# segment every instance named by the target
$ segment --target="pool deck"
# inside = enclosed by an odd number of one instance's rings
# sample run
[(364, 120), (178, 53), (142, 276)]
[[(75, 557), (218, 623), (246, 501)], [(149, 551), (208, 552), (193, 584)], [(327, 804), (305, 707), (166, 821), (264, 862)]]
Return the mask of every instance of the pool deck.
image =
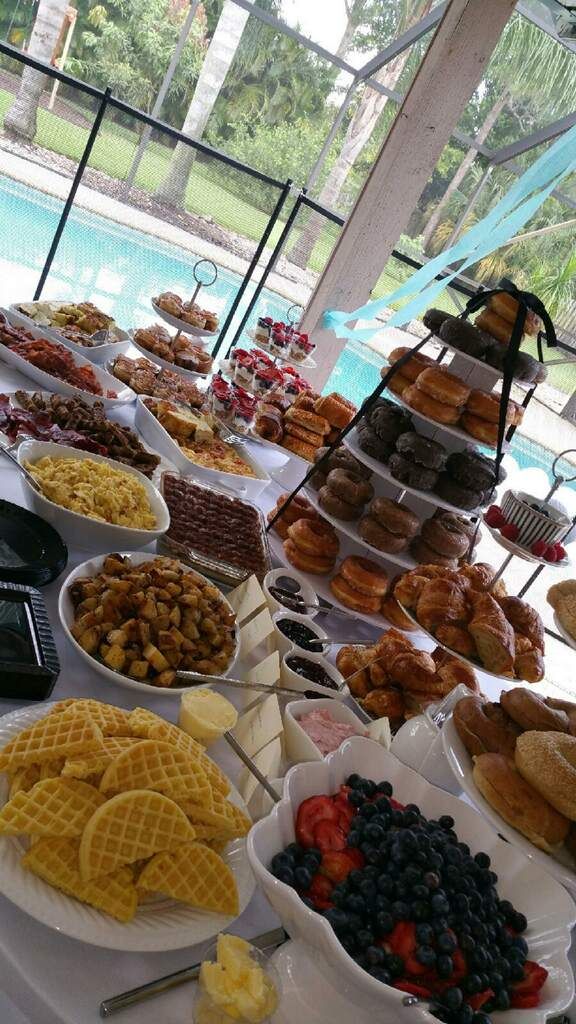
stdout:
[[(136, 208), (81, 184), (74, 199), (74, 205), (131, 229), (139, 231), (202, 257), (211, 259), (217, 264), (242, 276), (246, 273), (249, 265), (248, 261), (224, 248)], [(70, 190), (71, 179), (60, 172), (0, 148), (0, 174), (65, 202)], [(294, 303), (303, 304), (309, 300), (310, 288), (289, 280), (277, 273), (272, 272), (267, 281), (267, 287)], [(262, 269), (269, 257), (269, 251), (265, 249), (258, 266)]]

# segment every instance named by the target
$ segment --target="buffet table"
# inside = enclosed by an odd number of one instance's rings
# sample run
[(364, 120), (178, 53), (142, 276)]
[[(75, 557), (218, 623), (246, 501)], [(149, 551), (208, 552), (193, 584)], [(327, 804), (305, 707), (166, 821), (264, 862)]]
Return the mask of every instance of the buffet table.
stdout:
[[(167, 953), (139, 954), (111, 951), (70, 939), (42, 925), (21, 911), (4, 897), (0, 897), (0, 989), (8, 998), (4, 1003), (0, 994), (0, 1018), (4, 1024), (94, 1024), (99, 1018), (98, 1007), (102, 1000), (201, 960), (204, 946), (191, 947)], [(152, 692), (141, 700), (125, 688), (106, 682), (80, 658), (66, 639), (58, 622), (57, 603), (62, 578), (43, 589), (58, 649), (61, 668), (53, 699), (71, 696), (103, 699), (127, 708), (143, 705), (174, 722), (179, 703)], [(183, 1024), (191, 1021), (192, 993), (190, 985), (184, 985), (162, 996), (125, 1011), (118, 1019), (146, 1024)], [(258, 889), (247, 909), (234, 924), (233, 930), (247, 938), (277, 927), (280, 922)], [(5, 461), (2, 466), (3, 498), (25, 505), (19, 473)], [(223, 739), (209, 750), (233, 781), (237, 780), (242, 766)], [(0, 391), (13, 391), (20, 387), (30, 389), (30, 382), (3, 364), (0, 369)], [(374, 628), (357, 620), (351, 615), (344, 634), (369, 642), (377, 636)], [(273, 472), (279, 465), (277, 452), (258, 446), (256, 454), (266, 469)], [(498, 699), (502, 682), (479, 672), (482, 689), (493, 699)], [(273, 483), (258, 501), (266, 510), (272, 507), (281, 489)], [(342, 620), (326, 615), (322, 624), (330, 636), (343, 632)], [(85, 559), (86, 554), (71, 549), (67, 572)], [(6, 713), (20, 706), (17, 702), (4, 701), (1, 713)], [(427, 649), (433, 645), (420, 636), (416, 642)], [(122, 414), (129, 423), (133, 417), (133, 407)], [(234, 691), (225, 694), (234, 700)]]

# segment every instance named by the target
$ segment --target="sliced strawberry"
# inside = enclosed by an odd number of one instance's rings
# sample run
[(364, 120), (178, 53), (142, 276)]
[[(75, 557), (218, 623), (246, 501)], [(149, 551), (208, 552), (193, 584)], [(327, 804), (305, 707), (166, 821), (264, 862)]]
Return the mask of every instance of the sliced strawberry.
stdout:
[(483, 991), (468, 997), (467, 1001), (473, 1010), (478, 1010), (489, 1000), (495, 995), (492, 989), (487, 989)]
[(421, 964), (414, 955), (410, 955), (405, 958), (405, 969), (407, 974), (418, 977), (429, 973), (429, 967)]
[(506, 521), (500, 509), (493, 505), (484, 515), (485, 522), (491, 527), (498, 528), (504, 525)]
[(554, 545), (547, 545), (546, 549), (543, 556), (546, 561), (553, 563), (557, 561), (557, 554), (556, 549)]
[(540, 1000), (540, 996), (538, 992), (523, 994), (512, 993), (510, 1002), (511, 1008), (532, 1008), (539, 1005)]
[(393, 982), (392, 987), (393, 987), (407, 993), (426, 999), (431, 998), (433, 994), (433, 990), (405, 978), (401, 978)]
[(311, 847), (315, 846), (314, 833), (314, 828), (321, 821), (338, 821), (338, 810), (329, 796), (318, 795), (310, 798), (302, 802), (298, 810), (295, 829), (297, 841), (304, 847)]
[(346, 833), (335, 823), (331, 821), (322, 820), (313, 828), (313, 846), (318, 848), (323, 853), (330, 851), (340, 851), (346, 849)]
[(530, 961), (526, 961), (524, 967), (525, 974), (523, 979), (512, 986), (512, 994), (526, 995), (539, 992), (543, 986), (548, 976), (547, 970), (537, 963)]
[(319, 911), (323, 911), (325, 910), (332, 909), (334, 906), (333, 902), (329, 900), (317, 899), (314, 902), (315, 909)]
[(337, 796), (333, 802), (334, 806), (337, 810), (338, 814), (337, 822), (343, 828), (346, 833), (350, 830), (351, 823), (356, 813), (354, 808), (349, 803), (345, 797)]
[(405, 809), (405, 805), (401, 803), (392, 797), (389, 798), (391, 806), (394, 810), (399, 810), (403, 811)]
[(325, 900), (329, 900), (333, 889), (333, 883), (326, 877), (318, 873), (313, 878), (308, 893), (305, 894), (314, 902), (319, 899)]
[(350, 856), (348, 850), (343, 851), (328, 851), (323, 854), (321, 865), (319, 870), (322, 875), (325, 876), (335, 883), (342, 882), (348, 875), (353, 870), (357, 867), (355, 859)]
[(359, 849), (350, 847), (347, 847), (345, 852), (348, 857), (353, 861), (355, 869), (361, 869), (365, 864), (365, 859), (363, 855)]
[(452, 985), (456, 985), (459, 980), (464, 977), (467, 972), (467, 964), (464, 955), (458, 947), (451, 955), (454, 969), (450, 979)]
[(393, 931), (386, 937), (386, 942), (392, 952), (400, 956), (405, 960), (415, 952), (417, 944), (415, 930), (415, 926), (414, 922), (400, 921), (395, 924)]

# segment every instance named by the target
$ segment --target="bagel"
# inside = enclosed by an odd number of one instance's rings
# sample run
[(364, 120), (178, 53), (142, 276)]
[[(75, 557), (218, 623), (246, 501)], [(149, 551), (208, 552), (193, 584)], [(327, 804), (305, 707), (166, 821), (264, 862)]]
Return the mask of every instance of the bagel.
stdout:
[(308, 555), (301, 551), (288, 536), (283, 543), (284, 552), (291, 565), (302, 572), (318, 575), (322, 575), (326, 574), (332, 570), (334, 565), (334, 559)]
[(323, 558), (330, 558), (335, 559), (339, 549), (339, 541), (333, 526), (322, 520), (311, 520), (304, 518), (298, 520), (288, 527), (288, 536), (303, 554), (313, 556), (318, 555)]
[(460, 417), (460, 409), (434, 399), (428, 394), (423, 391), (416, 385), (411, 385), (403, 390), (402, 396), (404, 400), (411, 409), (419, 413), (426, 418), (447, 425), (455, 425), (458, 421)]
[(525, 780), (560, 813), (571, 820), (576, 820), (576, 737), (556, 732), (527, 731), (518, 738), (515, 755), (516, 767)]
[(567, 733), (569, 729), (568, 715), (563, 711), (549, 707), (542, 698), (524, 687), (516, 687), (508, 691), (503, 691), (500, 698), (500, 702), (505, 712), (524, 730), (531, 730)]
[(429, 546), (420, 536), (412, 539), (410, 546), (410, 552), (418, 563), (423, 564), (432, 564), (449, 568), (456, 568), (458, 563), (456, 558), (442, 555)]
[(386, 574), (377, 564), (370, 560), (362, 557), (353, 555), (345, 558), (340, 566), (340, 574), (348, 584), (361, 594), (382, 598), (388, 588), (388, 580)]
[(549, 853), (562, 843), (568, 834), (570, 822), (553, 808), (522, 776), (516, 769), (512, 760), (497, 753), (483, 753), (475, 759), (473, 771), (474, 782), (482, 795), (486, 800), (506, 822), (525, 836), (537, 847)]
[(416, 383), (417, 387), (436, 401), (448, 406), (457, 407), (464, 405), (470, 393), (470, 388), (457, 376), (440, 366), (436, 366), (425, 369), (418, 377)]
[(469, 754), (474, 757), (487, 752), (499, 753), (509, 757), (513, 757), (520, 729), (506, 714), (499, 704), (487, 702), (477, 694), (462, 698), (456, 705), (453, 712), (454, 726)]
[(391, 533), (406, 538), (416, 535), (420, 526), (420, 522), (417, 516), (407, 508), (388, 498), (381, 496), (373, 499), (368, 509), (368, 514)]
[(380, 551), (391, 554), (398, 553), (406, 548), (408, 544), (408, 538), (391, 532), (377, 520), (369, 515), (361, 519), (358, 525), (358, 533), (363, 540), (374, 548)]
[(337, 574), (329, 583), (331, 591), (340, 603), (346, 607), (358, 612), (366, 614), (376, 614), (380, 608), (380, 596), (370, 596), (360, 592), (350, 585), (347, 581), (341, 574)]

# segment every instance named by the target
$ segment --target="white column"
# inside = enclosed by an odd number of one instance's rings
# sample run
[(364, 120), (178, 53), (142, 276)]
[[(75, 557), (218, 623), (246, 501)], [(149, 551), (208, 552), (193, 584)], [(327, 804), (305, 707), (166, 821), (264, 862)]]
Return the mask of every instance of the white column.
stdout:
[(307, 372), (307, 377), (319, 390), (324, 385), (345, 343), (320, 326), (323, 312), (328, 308), (352, 310), (368, 300), (372, 288), (380, 275), (468, 101), (481, 79), (490, 57), (515, 6), (515, 0), (451, 0), (437, 29), (416, 75), (391, 127), (364, 187), (343, 229), (337, 244), (309, 302), (302, 323), (303, 329), (314, 336), (318, 346), (315, 353), (318, 369)]

